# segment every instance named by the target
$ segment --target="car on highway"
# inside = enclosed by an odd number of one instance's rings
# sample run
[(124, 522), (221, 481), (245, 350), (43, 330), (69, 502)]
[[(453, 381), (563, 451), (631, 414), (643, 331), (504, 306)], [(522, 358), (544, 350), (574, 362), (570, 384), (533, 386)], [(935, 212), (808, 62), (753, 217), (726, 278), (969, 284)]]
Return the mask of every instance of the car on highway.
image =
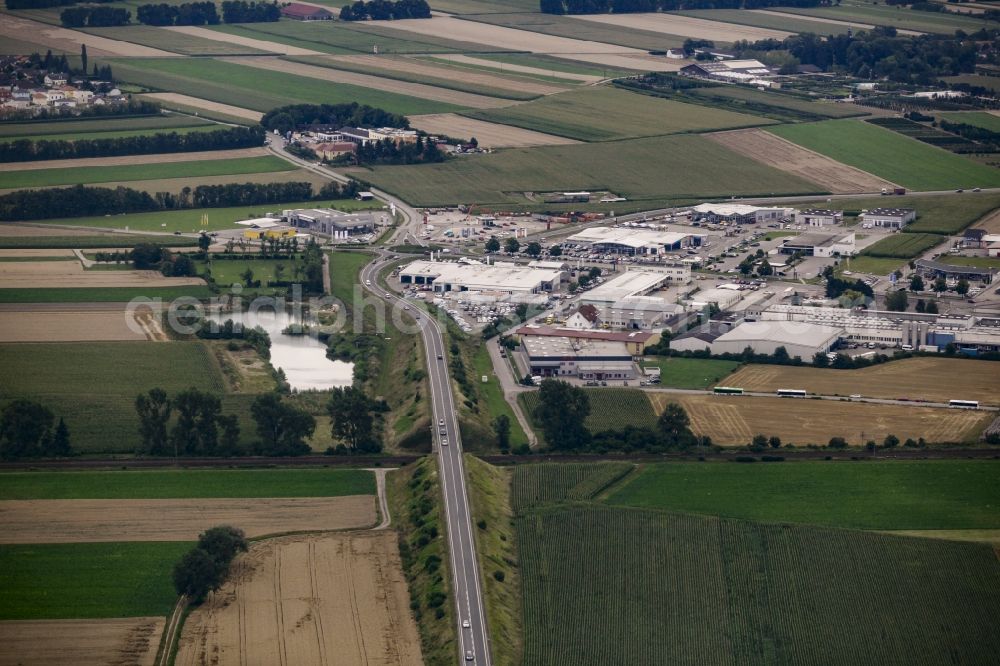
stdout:
[(365, 282), (366, 285), (371, 285), (371, 281), (366, 279)]
[(443, 427), (445, 424), (444, 420), (443, 419), (439, 419), (439, 426)]
[(443, 360), (443, 358), (442, 354), (437, 354), (437, 360)]
[(467, 650), (465, 654), (465, 661), (469, 662), (473, 662), (475, 659), (474, 652), (470, 650)]
[(442, 437), (441, 440), (441, 445), (444, 446), (448, 446), (448, 441), (447, 437)]
[(466, 619), (462, 621), (462, 627), (465, 628), (470, 628), (471, 624), (469, 620), (467, 619)]

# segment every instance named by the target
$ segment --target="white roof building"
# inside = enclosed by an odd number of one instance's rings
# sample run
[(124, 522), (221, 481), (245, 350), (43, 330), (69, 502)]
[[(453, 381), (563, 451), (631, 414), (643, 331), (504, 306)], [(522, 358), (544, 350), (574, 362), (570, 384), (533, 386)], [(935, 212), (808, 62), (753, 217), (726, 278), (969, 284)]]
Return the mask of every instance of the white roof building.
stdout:
[(711, 221), (725, 221), (743, 223), (757, 223), (791, 218), (794, 212), (792, 208), (778, 207), (761, 207), (744, 204), (720, 203), (704, 203), (693, 207), (692, 212), (699, 218), (706, 218)]
[(462, 291), (486, 291), (506, 293), (535, 293), (555, 290), (564, 278), (564, 270), (522, 267), (512, 263), (480, 264), (468, 264), (452, 262), (417, 260), (401, 269), (399, 274), (402, 284), (429, 285), (437, 292)]
[(637, 270), (629, 270), (582, 294), (581, 303), (588, 303), (601, 306), (613, 304), (632, 297), (645, 295), (660, 288), (668, 281), (669, 277), (667, 273)]
[(623, 227), (593, 227), (581, 231), (567, 238), (567, 242), (579, 245), (587, 245), (598, 251), (632, 255), (637, 254), (657, 255), (667, 251), (677, 250), (700, 243), (700, 236), (677, 232), (646, 230), (639, 230)]

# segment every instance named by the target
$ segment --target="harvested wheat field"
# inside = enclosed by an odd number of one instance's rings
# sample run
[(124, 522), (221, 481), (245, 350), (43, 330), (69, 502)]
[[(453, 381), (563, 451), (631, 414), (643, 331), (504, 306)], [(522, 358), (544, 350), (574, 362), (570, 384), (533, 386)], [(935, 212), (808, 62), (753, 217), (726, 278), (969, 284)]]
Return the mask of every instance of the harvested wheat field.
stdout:
[(761, 129), (747, 129), (705, 134), (706, 137), (727, 148), (754, 160), (818, 184), (832, 193), (849, 193), (878, 192), (884, 187), (893, 187), (893, 184), (865, 171), (849, 166), (793, 143)]
[(165, 277), (157, 271), (127, 270), (85, 270), (78, 262), (62, 261), (38, 261), (36, 262), (0, 262), (0, 288), (51, 288), (74, 287), (164, 287), (171, 286), (204, 285), (202, 278), (182, 277)]
[(250, 538), (279, 533), (367, 528), (376, 521), (376, 498), (372, 495), (353, 495), (327, 498), (194, 499), (22, 500), (0, 501), (0, 524), (5, 525), (0, 537), (1, 543), (54, 543), (144, 541), (194, 541), (205, 529), (222, 524), (239, 525)]
[(82, 44), (86, 43), (90, 57), (101, 56), (153, 57), (177, 55), (170, 52), (149, 47), (72, 30), (4, 13), (0, 26), (0, 37), (6, 37), (17, 40), (28, 36), (35, 42), (44, 44), (52, 49), (69, 53), (79, 52)]
[(526, 147), (548, 145), (562, 145), (580, 143), (575, 140), (526, 129), (468, 118), (451, 113), (409, 116), (411, 126), (432, 134), (445, 134), (453, 137), (476, 138), (480, 146), (493, 148), (508, 147)]
[(627, 29), (638, 29), (699, 39), (706, 39), (718, 42), (733, 42), (743, 40), (755, 41), (769, 39), (782, 40), (794, 34), (790, 32), (721, 22), (672, 14), (654, 13), (633, 13), (623, 14), (577, 15), (573, 19), (592, 21), (621, 27)]
[(997, 209), (986, 215), (973, 226), (978, 229), (984, 229), (991, 234), (1000, 234), (1000, 209)]
[(481, 85), (486, 93), (491, 89), (512, 90), (518, 92), (545, 95), (565, 91), (568, 87), (548, 83), (509, 78), (487, 72), (479, 72), (470, 69), (458, 70), (453, 67), (432, 64), (412, 57), (376, 55), (347, 55), (345, 56), (330, 56), (324, 59), (334, 62), (344, 62), (369, 67), (374, 67), (398, 72), (443, 79), (460, 79), (463, 83)]
[[(876, 25), (861, 22), (833, 19), (823, 17), (809, 16), (802, 14), (791, 14), (774, 10), (758, 9), (748, 11), (765, 15), (769, 15), (787, 19), (792, 18), (796, 20), (810, 21), (823, 24), (832, 25), (844, 25), (865, 30), (872, 30)], [(904, 35), (917, 36), (925, 33), (917, 31), (897, 28), (897, 34)], [(817, 32), (822, 33), (822, 27), (817, 25)]]
[(413, 83), (371, 75), (288, 61), (270, 57), (257, 58), (219, 58), (224, 61), (292, 75), (304, 76), (331, 82), (355, 85), (360, 87), (378, 90), (478, 109), (491, 108), (512, 105), (514, 101), (418, 83)]
[(976, 436), (985, 422), (993, 418), (993, 413), (972, 410), (890, 405), (841, 401), (741, 396), (681, 396), (664, 393), (649, 392), (656, 413), (661, 413), (667, 401), (682, 404), (689, 416), (695, 434), (710, 436), (715, 444), (728, 446), (748, 444), (755, 435), (779, 436), (783, 442), (799, 445), (814, 444), (824, 445), (833, 437), (844, 437), (852, 446), (862, 445), (869, 440), (880, 442), (890, 433), (903, 440), (924, 438), (929, 443), (968, 441)]
[(72, 249), (26, 249), (0, 249), (0, 259), (49, 259), (63, 257), (76, 257)]
[(229, 581), (188, 617), (181, 635), (176, 661), (177, 666), (270, 664), (321, 666), (331, 664), (378, 666), (383, 665), (421, 665), (420, 641), (410, 609), (407, 585), (401, 569), (396, 536), (391, 531), (363, 534), (298, 536), (253, 543), (248, 553), (239, 556), (233, 563)]
[(165, 340), (166, 336), (159, 323), (159, 318), (153, 316), (149, 311), (132, 313), (122, 309), (115, 311), (92, 311), (88, 309), (55, 311), (10, 310), (6, 308), (0, 311), (0, 342), (66, 342), (89, 341)]
[(849, 396), (857, 393), (867, 397), (894, 399), (903, 397), (944, 403), (952, 399), (978, 400), (986, 404), (1000, 405), (1000, 366), (992, 362), (975, 360), (920, 357), (900, 360), (856, 370), (843, 370), (751, 364), (739, 369), (720, 383), (743, 388), (748, 391), (776, 391), (780, 388), (802, 389), (815, 394)]
[(165, 103), (168, 105), (172, 103), (227, 115), (252, 121), (259, 122), (263, 115), (261, 112), (181, 94), (180, 93), (145, 93), (139, 97), (146, 98)]
[(72, 664), (76, 666), (153, 666), (164, 627), (164, 618), (158, 617), (123, 618), (72, 620), (0, 621), (0, 666), (49, 666), (55, 664)]
[[(0, 172), (46, 169), (140, 165), (159, 163), (191, 162), (202, 160), (220, 160), (259, 157), (271, 154), (265, 147), (226, 150), (154, 154), (57, 160), (45, 160), (26, 162), (0, 163)], [(257, 114), (257, 121), (261, 114)]]

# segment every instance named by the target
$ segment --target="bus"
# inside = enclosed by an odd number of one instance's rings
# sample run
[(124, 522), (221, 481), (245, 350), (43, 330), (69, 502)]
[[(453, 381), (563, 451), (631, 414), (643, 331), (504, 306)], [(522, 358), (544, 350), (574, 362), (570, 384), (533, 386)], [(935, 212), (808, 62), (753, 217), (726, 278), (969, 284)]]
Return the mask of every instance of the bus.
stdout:
[(742, 388), (721, 386), (717, 386), (713, 388), (713, 393), (717, 395), (743, 395), (744, 391), (745, 390)]
[(807, 391), (803, 390), (789, 389), (779, 389), (776, 393), (777, 396), (782, 397), (790, 397), (803, 398), (807, 397)]
[(970, 400), (949, 400), (949, 408), (979, 409), (979, 402)]

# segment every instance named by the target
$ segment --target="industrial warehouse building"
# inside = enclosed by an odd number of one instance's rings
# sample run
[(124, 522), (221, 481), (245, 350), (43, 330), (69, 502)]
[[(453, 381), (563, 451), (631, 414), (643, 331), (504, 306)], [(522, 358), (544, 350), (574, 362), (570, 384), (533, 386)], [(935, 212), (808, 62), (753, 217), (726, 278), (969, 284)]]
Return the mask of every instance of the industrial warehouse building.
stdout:
[(560, 336), (527, 336), (522, 339), (522, 347), (532, 374), (544, 377), (577, 377), (590, 380), (628, 380), (638, 376), (632, 355), (624, 342), (616, 341), (583, 339)]
[(987, 284), (992, 283), (1000, 272), (995, 268), (981, 268), (970, 266), (954, 265), (941, 262), (920, 259), (915, 261), (915, 268), (921, 275), (931, 278), (943, 277), (947, 280), (959, 280), (964, 279), (971, 282), (981, 282)]
[(681, 74), (694, 77), (721, 81), (743, 83), (770, 86), (771, 82), (765, 79), (775, 73), (759, 60), (748, 59), (738, 60), (733, 60), (703, 61), (688, 65), (680, 69)]
[(321, 209), (298, 209), (282, 211), (282, 218), (285, 223), (293, 227), (317, 234), (328, 236), (332, 239), (346, 239), (350, 237), (374, 232), (377, 222), (387, 223), (385, 216), (378, 217), (372, 213), (346, 213), (328, 208)]
[(659, 255), (664, 253), (701, 245), (704, 236), (685, 233), (650, 230), (640, 230), (624, 227), (591, 227), (566, 238), (567, 243), (592, 249), (594, 252), (627, 255)]
[(670, 281), (670, 275), (662, 272), (639, 270), (628, 270), (623, 273), (584, 293), (581, 297), (581, 303), (592, 304), (598, 307), (617, 303), (628, 298), (645, 295), (660, 289)]
[(402, 284), (430, 286), (435, 292), (470, 291), (484, 291), (511, 294), (520, 293), (525, 294), (555, 291), (569, 274), (559, 269), (527, 268), (510, 263), (480, 264), (419, 260), (400, 269), (399, 277)]
[(713, 355), (742, 353), (746, 348), (752, 349), (755, 353), (773, 355), (778, 347), (784, 347), (790, 357), (799, 357), (808, 362), (818, 352), (829, 352), (844, 334), (844, 328), (797, 321), (771, 321), (744, 322), (718, 335), (699, 335), (700, 331), (694, 331), (691, 335), (671, 340), (670, 348), (679, 351), (700, 351), (708, 348)]
[(884, 228), (901, 229), (917, 218), (915, 209), (907, 208), (877, 208), (862, 213), (859, 217), (859, 221), (863, 228)]
[(830, 210), (826, 209), (805, 209), (795, 213), (795, 222), (800, 225), (816, 227), (821, 227), (837, 225), (843, 223), (843, 211)]
[(696, 220), (703, 220), (713, 223), (723, 222), (741, 224), (766, 223), (792, 219), (794, 212), (789, 208), (761, 207), (744, 204), (712, 203), (706, 203), (695, 206), (691, 209), (692, 218)]
[(643, 356), (645, 345), (655, 344), (660, 338), (660, 334), (644, 331), (621, 331), (576, 329), (543, 325), (529, 324), (518, 328), (515, 332), (523, 340), (528, 337), (563, 337), (581, 340), (593, 340), (624, 343), (629, 353), (635, 357)]
[(807, 233), (794, 237), (786, 239), (779, 248), (780, 253), (790, 255), (799, 252), (807, 256), (826, 257), (853, 256), (856, 251), (855, 236), (854, 232), (829, 234), (829, 233)]

